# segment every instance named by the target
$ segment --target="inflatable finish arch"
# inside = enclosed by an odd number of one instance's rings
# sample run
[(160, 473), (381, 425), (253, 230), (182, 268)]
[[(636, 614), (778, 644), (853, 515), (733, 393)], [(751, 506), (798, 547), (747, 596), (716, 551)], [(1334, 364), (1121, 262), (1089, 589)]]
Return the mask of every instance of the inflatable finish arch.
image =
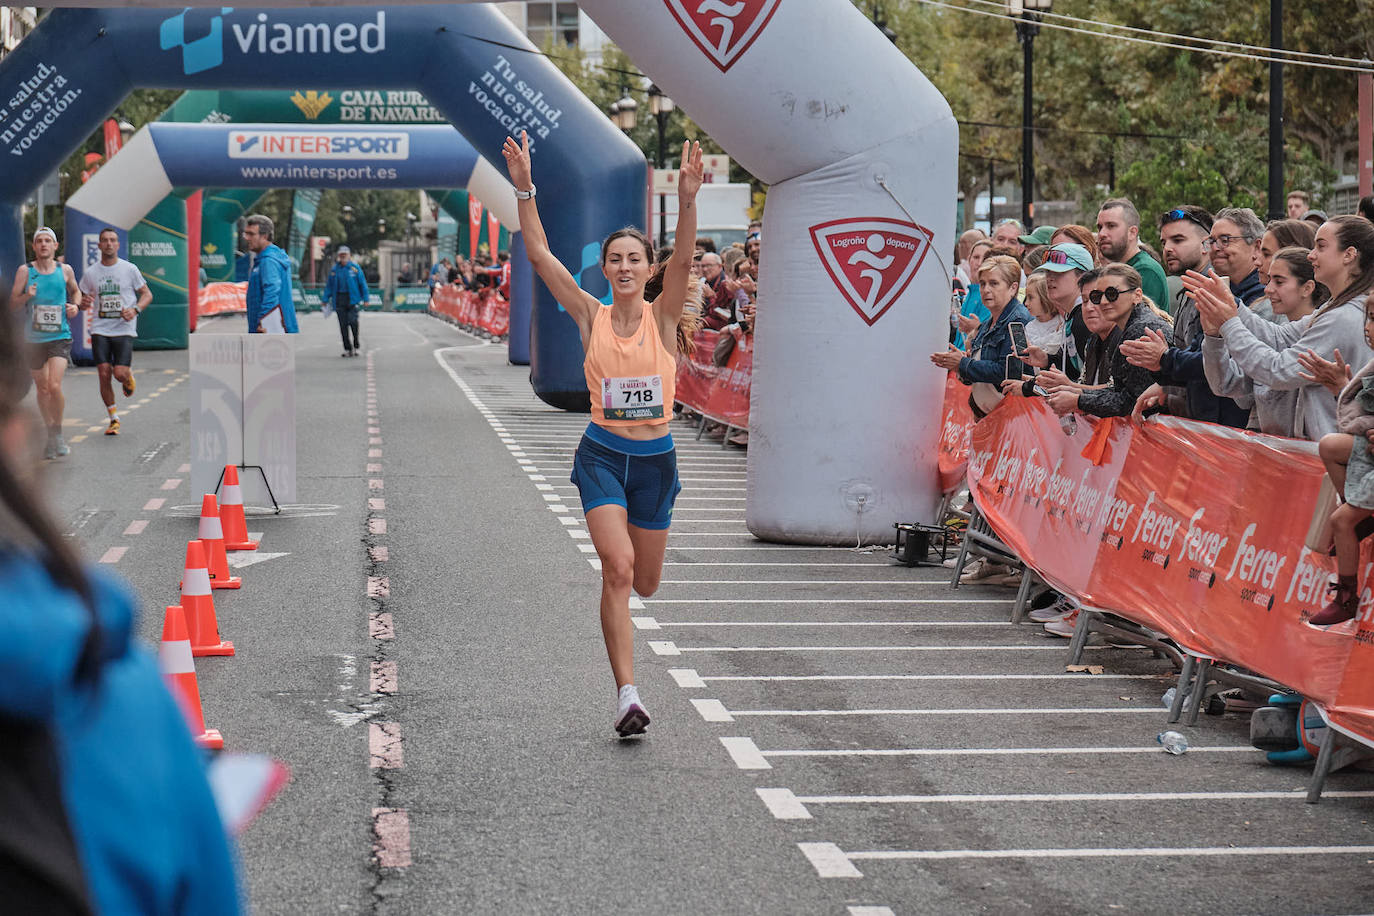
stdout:
[(848, 0), (738, 0), (730, 4), (677, 0), (581, 0), (581, 6), (676, 102), (744, 167), (768, 184), (751, 404), (746, 519), (753, 534), (771, 540), (819, 543), (891, 542), (894, 521), (931, 521), (939, 496), (936, 470), (943, 375), (926, 357), (946, 345), (949, 283), (940, 255), (953, 249), (958, 129), (945, 98)]
[[(9, 274), (24, 258), (19, 205), (55, 165), (78, 146), (134, 87), (225, 88), (293, 88), (305, 77), (320, 85), (348, 85), (363, 72), (374, 87), (417, 89), (464, 134), (480, 154), (497, 163), (506, 133), (527, 128), (538, 155), (547, 232), (555, 255), (587, 278), (589, 291), (601, 296), (606, 284), (598, 271), (583, 270), (586, 249), (620, 226), (644, 224), (646, 164), (641, 152), (495, 9), (484, 6), (363, 7), (262, 9), (215, 7), (201, 9), (58, 9), (47, 16), (16, 50), (0, 61), (0, 154), (7, 166), (0, 194), (0, 271)], [(531, 380), (536, 393), (549, 404), (567, 409), (587, 409), (580, 342), (575, 327), (542, 286), (537, 286), (531, 324)]]

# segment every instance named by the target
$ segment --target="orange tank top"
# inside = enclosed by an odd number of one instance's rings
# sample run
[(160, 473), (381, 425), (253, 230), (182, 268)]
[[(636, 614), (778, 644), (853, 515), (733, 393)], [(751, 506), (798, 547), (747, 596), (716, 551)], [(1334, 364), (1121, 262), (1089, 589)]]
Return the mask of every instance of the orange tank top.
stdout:
[(630, 338), (619, 338), (612, 326), (612, 306), (602, 304), (594, 315), (584, 363), (584, 373), (590, 396), (593, 421), (605, 427), (645, 426), (663, 423), (670, 419), (675, 392), (676, 357), (663, 346), (652, 303), (645, 303), (640, 325)]

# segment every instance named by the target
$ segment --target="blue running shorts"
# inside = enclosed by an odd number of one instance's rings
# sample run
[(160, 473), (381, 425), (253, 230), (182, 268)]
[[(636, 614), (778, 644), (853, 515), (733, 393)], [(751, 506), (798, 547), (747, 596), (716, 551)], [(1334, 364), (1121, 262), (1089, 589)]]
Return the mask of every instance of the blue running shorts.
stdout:
[(625, 507), (629, 524), (643, 529), (662, 530), (670, 527), (673, 504), (681, 488), (677, 472), (675, 451), (671, 433), (653, 440), (635, 440), (622, 437), (590, 423), (574, 455), (571, 482), (579, 488), (584, 513), (602, 505), (613, 504)]

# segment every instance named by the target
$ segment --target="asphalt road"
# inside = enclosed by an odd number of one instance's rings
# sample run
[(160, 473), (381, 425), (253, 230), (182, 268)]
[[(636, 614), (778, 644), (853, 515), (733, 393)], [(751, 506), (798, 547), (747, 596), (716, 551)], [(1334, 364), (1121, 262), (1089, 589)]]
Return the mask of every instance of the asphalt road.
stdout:
[[(526, 368), (507, 366), (504, 351), (423, 315), (364, 314), (365, 359), (340, 359), (335, 322), (305, 315), (297, 353), (298, 503), (278, 515), (249, 513), (263, 546), (242, 560), (243, 590), (215, 593), (222, 635), (236, 644), (236, 657), (197, 660), (206, 718), (233, 749), (269, 752), (291, 766), (292, 782), (240, 840), (245, 888), (256, 913), (1081, 913), (1353, 913), (1374, 909), (1374, 775), (1338, 772), (1320, 806), (1302, 804), (1307, 769), (1275, 769), (1248, 747), (1246, 717), (1201, 718), (1184, 757), (1168, 757), (1155, 746), (1169, 669), (1139, 650), (1089, 649), (1103, 675), (1065, 675), (1065, 641), (1009, 623), (1010, 589), (948, 588), (945, 570), (898, 568), (880, 551), (762, 545), (744, 531), (744, 453), (677, 428), (683, 482), (661, 590), (636, 608), (638, 685), (654, 721), (643, 740), (617, 741), (611, 729), (615, 696), (597, 625), (598, 573), (568, 469), (585, 418), (550, 410), (530, 394)], [(195, 536), (200, 494), (189, 493), (186, 352), (136, 353), (138, 386), (120, 436), (106, 438), (93, 370), (73, 370), (66, 385), (72, 456), (48, 466), (52, 499), (91, 561), (113, 562), (145, 599), (140, 632), (151, 644), (177, 591), (186, 539)], [(241, 318), (208, 321), (200, 333), (239, 333)]]

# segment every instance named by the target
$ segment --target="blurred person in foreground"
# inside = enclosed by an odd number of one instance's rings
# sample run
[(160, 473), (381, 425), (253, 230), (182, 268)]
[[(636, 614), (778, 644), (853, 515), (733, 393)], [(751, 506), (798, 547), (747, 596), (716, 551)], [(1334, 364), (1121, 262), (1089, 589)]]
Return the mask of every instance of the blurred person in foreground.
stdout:
[(0, 881), (7, 913), (235, 914), (240, 911), (235, 862), (187, 723), (164, 683), (150, 652), (133, 642), (136, 600), (125, 584), (113, 575), (82, 563), (43, 502), (38, 478), (37, 419), (20, 403), (28, 384), (13, 322), (0, 322), (0, 591), (0, 667), (9, 679), (0, 704), (0, 807)]

